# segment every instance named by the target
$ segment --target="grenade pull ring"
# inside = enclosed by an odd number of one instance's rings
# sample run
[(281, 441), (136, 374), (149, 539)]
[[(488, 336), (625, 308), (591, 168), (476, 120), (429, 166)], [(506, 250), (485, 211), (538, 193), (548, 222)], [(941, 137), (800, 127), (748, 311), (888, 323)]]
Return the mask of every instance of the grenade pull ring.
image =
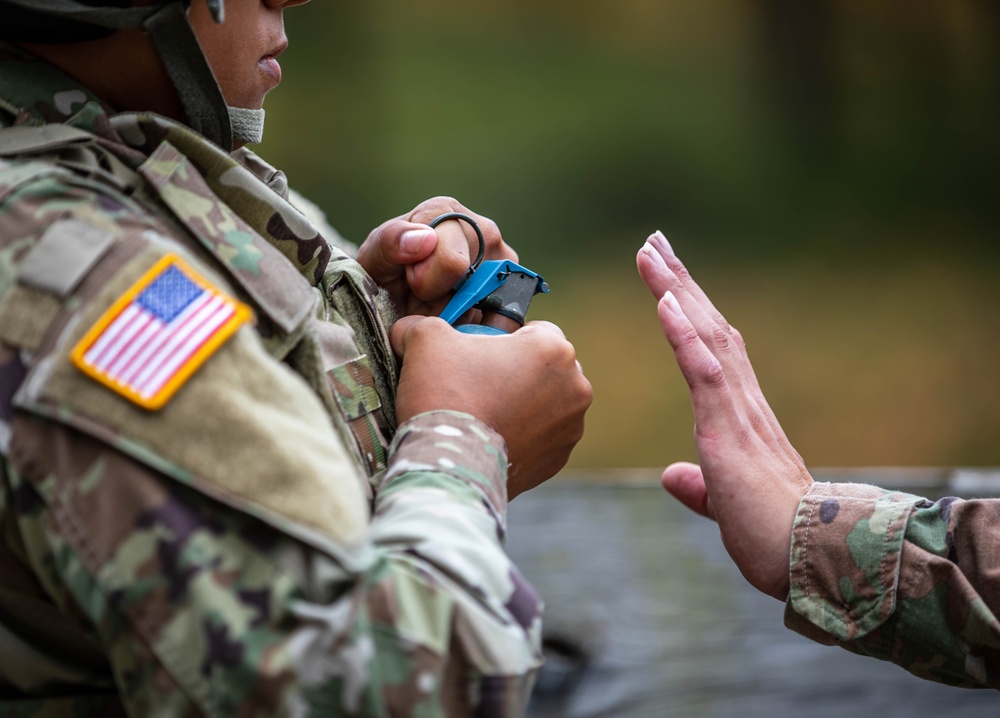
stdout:
[(430, 228), (435, 228), (444, 221), (455, 219), (463, 221), (471, 225), (475, 232), (478, 239), (479, 245), (478, 255), (469, 268), (466, 278), (472, 275), (480, 266), (485, 256), (485, 239), (481, 229), (475, 219), (466, 214), (458, 212), (451, 212), (439, 216), (433, 219), (429, 224)]

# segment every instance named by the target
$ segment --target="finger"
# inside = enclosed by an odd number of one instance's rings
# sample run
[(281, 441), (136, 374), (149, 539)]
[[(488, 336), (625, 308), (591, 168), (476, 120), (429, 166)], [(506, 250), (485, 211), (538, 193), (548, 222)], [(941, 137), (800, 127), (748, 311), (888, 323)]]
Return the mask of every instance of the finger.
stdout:
[[(711, 342), (716, 331), (720, 326), (715, 319), (706, 312), (700, 299), (690, 291), (689, 286), (694, 284), (687, 272), (676, 258), (662, 234), (658, 232), (650, 236), (637, 255), (637, 267), (641, 276), (654, 296), (660, 298), (668, 291), (672, 293), (706, 342)], [(689, 280), (686, 285), (674, 268), (679, 268)], [(667, 261), (668, 257), (672, 259), (672, 267)], [(704, 296), (699, 287), (699, 295)]]
[(406, 276), (411, 290), (417, 297), (426, 302), (432, 302), (448, 294), (467, 274), (471, 264), (468, 241), (458, 221), (441, 222), (434, 230), (437, 238), (433, 252), (425, 259), (407, 267)]
[(415, 340), (430, 333), (445, 330), (454, 331), (445, 321), (435, 317), (425, 317), (414, 315), (399, 318), (393, 325), (390, 331), (390, 340), (393, 350), (400, 358), (404, 357), (408, 346)]
[(478, 239), (473, 230), (469, 228), (472, 235), (471, 241), (465, 229), (469, 226), (457, 218), (440, 222), (434, 229), (438, 238), (439, 251), (447, 252), (458, 260), (457, 264), (466, 270), (478, 252)]
[(650, 242), (651, 238), (641, 247), (636, 256), (636, 263), (639, 274), (654, 297), (658, 300), (671, 288), (670, 281), (672, 273), (662, 256)]
[(457, 200), (452, 197), (446, 196), (437, 196), (421, 202), (408, 216), (411, 221), (428, 224), (433, 220), (441, 215), (454, 212), (469, 213), (469, 211)]
[(534, 331), (542, 331), (551, 333), (553, 337), (565, 343), (570, 353), (573, 364), (581, 376), (586, 376), (581, 363), (577, 357), (575, 347), (566, 337), (563, 331), (559, 326), (547, 321), (535, 320), (525, 324), (517, 333), (522, 336)]
[(431, 256), (435, 249), (438, 239), (437, 233), (429, 226), (400, 219), (394, 219), (384, 223), (374, 230), (359, 250), (359, 261), (376, 281), (385, 280), (397, 277), (402, 273), (401, 267), (417, 263)]
[(720, 361), (708, 348), (672, 294), (668, 291), (658, 304), (658, 315), (664, 334), (673, 350), (679, 367), (689, 386), (696, 424), (707, 435), (724, 436), (738, 418), (735, 407), (732, 387), (728, 384), (726, 371)]
[(564, 332), (557, 324), (543, 320), (533, 320), (525, 323), (523, 327), (517, 332), (522, 336), (535, 332), (548, 332), (553, 334), (564, 340), (566, 339)]
[[(718, 310), (707, 296), (675, 253), (672, 246), (663, 233), (658, 230), (648, 238), (647, 242), (668, 267), (673, 277), (672, 286), (666, 288), (673, 291), (687, 311), (688, 304), (683, 301), (683, 294), (687, 294), (711, 320), (729, 332), (730, 326), (723, 314)], [(683, 288), (683, 293), (678, 290), (678, 286)]]
[(640, 250), (637, 260), (640, 274), (654, 295), (661, 298), (668, 290), (675, 296), (692, 322), (698, 327), (703, 337), (709, 338), (718, 327), (728, 332), (730, 328), (724, 317), (718, 312), (681, 262), (674, 254), (671, 246), (661, 232), (657, 231), (647, 239), (646, 243)]
[[(497, 224), (489, 218), (470, 210), (457, 200), (451, 197), (444, 196), (433, 198), (422, 203), (411, 213), (410, 219), (415, 222), (430, 223), (435, 218), (447, 213), (456, 212), (468, 215), (477, 223), (483, 235), (485, 247), (485, 259), (507, 259), (518, 262), (518, 254), (504, 242)], [(460, 220), (454, 222), (461, 230), (466, 239), (469, 252), (472, 257), (477, 256), (479, 249), (479, 240), (474, 228)]]
[(676, 299), (706, 345), (725, 367), (730, 380), (741, 387), (746, 384), (759, 390), (741, 337), (714, 307), (683, 266), (672, 254), (672, 250), (662, 233), (655, 232), (637, 254), (637, 266), (640, 274), (652, 292), (670, 292)]
[[(483, 241), (485, 246), (484, 259), (506, 259), (517, 262), (519, 255), (508, 245), (504, 241), (498, 226), (492, 219), (463, 208), (459, 210), (474, 219), (483, 235)], [(460, 222), (466, 237), (469, 243), (470, 253), (472, 257), (478, 256), (479, 248), (479, 239), (473, 227), (465, 222)]]
[[(446, 214), (455, 213), (465, 214), (475, 221), (484, 235), (484, 244), (488, 245), (490, 241), (484, 224), (490, 223), (493, 230), (490, 234), (494, 241), (499, 234), (496, 225), (468, 209), (453, 197), (436, 197), (419, 204), (410, 215), (411, 220), (429, 225), (436, 219)], [(463, 220), (455, 218), (441, 222), (435, 226), (440, 241), (446, 244), (452, 252), (458, 252), (465, 256), (465, 263), (467, 267), (471, 262), (468, 258), (478, 256), (479, 240), (474, 228)]]
[(527, 323), (512, 335), (519, 341), (543, 342), (546, 353), (546, 366), (555, 369), (573, 367), (583, 377), (583, 368), (576, 356), (576, 349), (559, 327), (551, 322), (536, 320)]
[(702, 516), (716, 520), (716, 516), (708, 493), (702, 470), (698, 465), (686, 462), (677, 462), (666, 467), (661, 476), (661, 484), (665, 490), (677, 499), (688, 508)]
[[(637, 264), (640, 274), (651, 291), (673, 291), (686, 312), (694, 315), (699, 334), (706, 343), (724, 363), (729, 380), (744, 388), (751, 397), (755, 408), (769, 428), (772, 435), (780, 439), (784, 438), (784, 433), (765, 400), (757, 378), (751, 364), (742, 335), (718, 311), (676, 257), (668, 240), (658, 231), (651, 235), (637, 256)], [(675, 266), (681, 270), (680, 276), (674, 270)]]
[(505, 259), (515, 262), (519, 261), (518, 253), (504, 241), (498, 226), (494, 221), (486, 217), (476, 214), (473, 215), (480, 227), (483, 233), (486, 246), (485, 255), (485, 259)]

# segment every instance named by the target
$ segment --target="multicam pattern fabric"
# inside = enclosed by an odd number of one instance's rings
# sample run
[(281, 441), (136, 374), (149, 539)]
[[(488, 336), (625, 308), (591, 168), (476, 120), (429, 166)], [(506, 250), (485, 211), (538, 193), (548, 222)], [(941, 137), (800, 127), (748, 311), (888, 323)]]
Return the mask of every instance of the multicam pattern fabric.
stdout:
[[(247, 151), (227, 155), (178, 124), (154, 116), (110, 115), (88, 91), (12, 46), (0, 45), (0, 182), (0, 614), (0, 714), (21, 716), (204, 715), (516, 716), (522, 714), (540, 659), (540, 600), (504, 554), (506, 453), (502, 438), (467, 414), (426, 413), (395, 429), (393, 401), (396, 367), (387, 343), (385, 306), (364, 272), (288, 202), (285, 178)], [(214, 285), (252, 307), (255, 321), (238, 329), (157, 413), (136, 406), (79, 371), (69, 360), (70, 348), (123, 291), (167, 253), (178, 253)], [(40, 238), (54, 225), (83, 228), (110, 241), (80, 244), (87, 270), (62, 271), (59, 232)]]
[(962, 500), (947, 497), (936, 502), (867, 485), (816, 483), (800, 504), (794, 525), (791, 560), (791, 590), (784, 614), (787, 626), (818, 642), (839, 645), (854, 652), (893, 662), (923, 678), (958, 686), (1000, 688), (1000, 624), (994, 611), (1000, 610), (1000, 579), (997, 572), (997, 536), (1000, 525), (1000, 502), (993, 500)]

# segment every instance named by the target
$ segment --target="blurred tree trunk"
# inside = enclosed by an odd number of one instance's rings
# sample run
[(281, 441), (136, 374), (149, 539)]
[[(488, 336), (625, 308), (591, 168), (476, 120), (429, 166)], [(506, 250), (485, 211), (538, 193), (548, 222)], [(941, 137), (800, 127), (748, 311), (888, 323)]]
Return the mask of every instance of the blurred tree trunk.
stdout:
[(770, 103), (776, 110), (776, 120), (779, 124), (778, 131), (795, 143), (805, 159), (820, 163), (836, 151), (838, 91), (833, 36), (834, 3), (830, 0), (755, 0), (760, 9), (766, 84)]
[(982, 18), (983, 24), (986, 28), (990, 41), (987, 46), (992, 48), (992, 54), (987, 72), (988, 78), (987, 83), (991, 93), (989, 98), (992, 108), (996, 109), (1000, 104), (1000, 4), (995, 0), (974, 0), (974, 5), (978, 17)]

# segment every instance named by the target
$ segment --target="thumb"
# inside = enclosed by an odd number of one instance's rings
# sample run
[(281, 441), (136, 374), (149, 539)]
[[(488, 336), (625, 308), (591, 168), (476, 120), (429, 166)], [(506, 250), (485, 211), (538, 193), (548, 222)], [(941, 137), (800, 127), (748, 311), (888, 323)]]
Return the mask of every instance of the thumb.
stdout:
[(364, 254), (363, 266), (377, 282), (380, 278), (397, 276), (400, 272), (399, 267), (415, 264), (428, 258), (434, 251), (437, 245), (438, 234), (427, 225), (397, 219), (388, 221), (373, 231), (359, 251)]
[(662, 473), (661, 484), (666, 490), (688, 508), (697, 513), (715, 521), (716, 516), (710, 500), (702, 471), (698, 465), (686, 462), (678, 462), (668, 466)]
[(451, 327), (443, 320), (437, 317), (427, 317), (416, 315), (410, 315), (398, 319), (393, 325), (390, 332), (390, 340), (393, 350), (400, 358), (404, 357), (408, 346), (419, 336), (431, 331), (438, 331), (445, 329), (452, 331)]

